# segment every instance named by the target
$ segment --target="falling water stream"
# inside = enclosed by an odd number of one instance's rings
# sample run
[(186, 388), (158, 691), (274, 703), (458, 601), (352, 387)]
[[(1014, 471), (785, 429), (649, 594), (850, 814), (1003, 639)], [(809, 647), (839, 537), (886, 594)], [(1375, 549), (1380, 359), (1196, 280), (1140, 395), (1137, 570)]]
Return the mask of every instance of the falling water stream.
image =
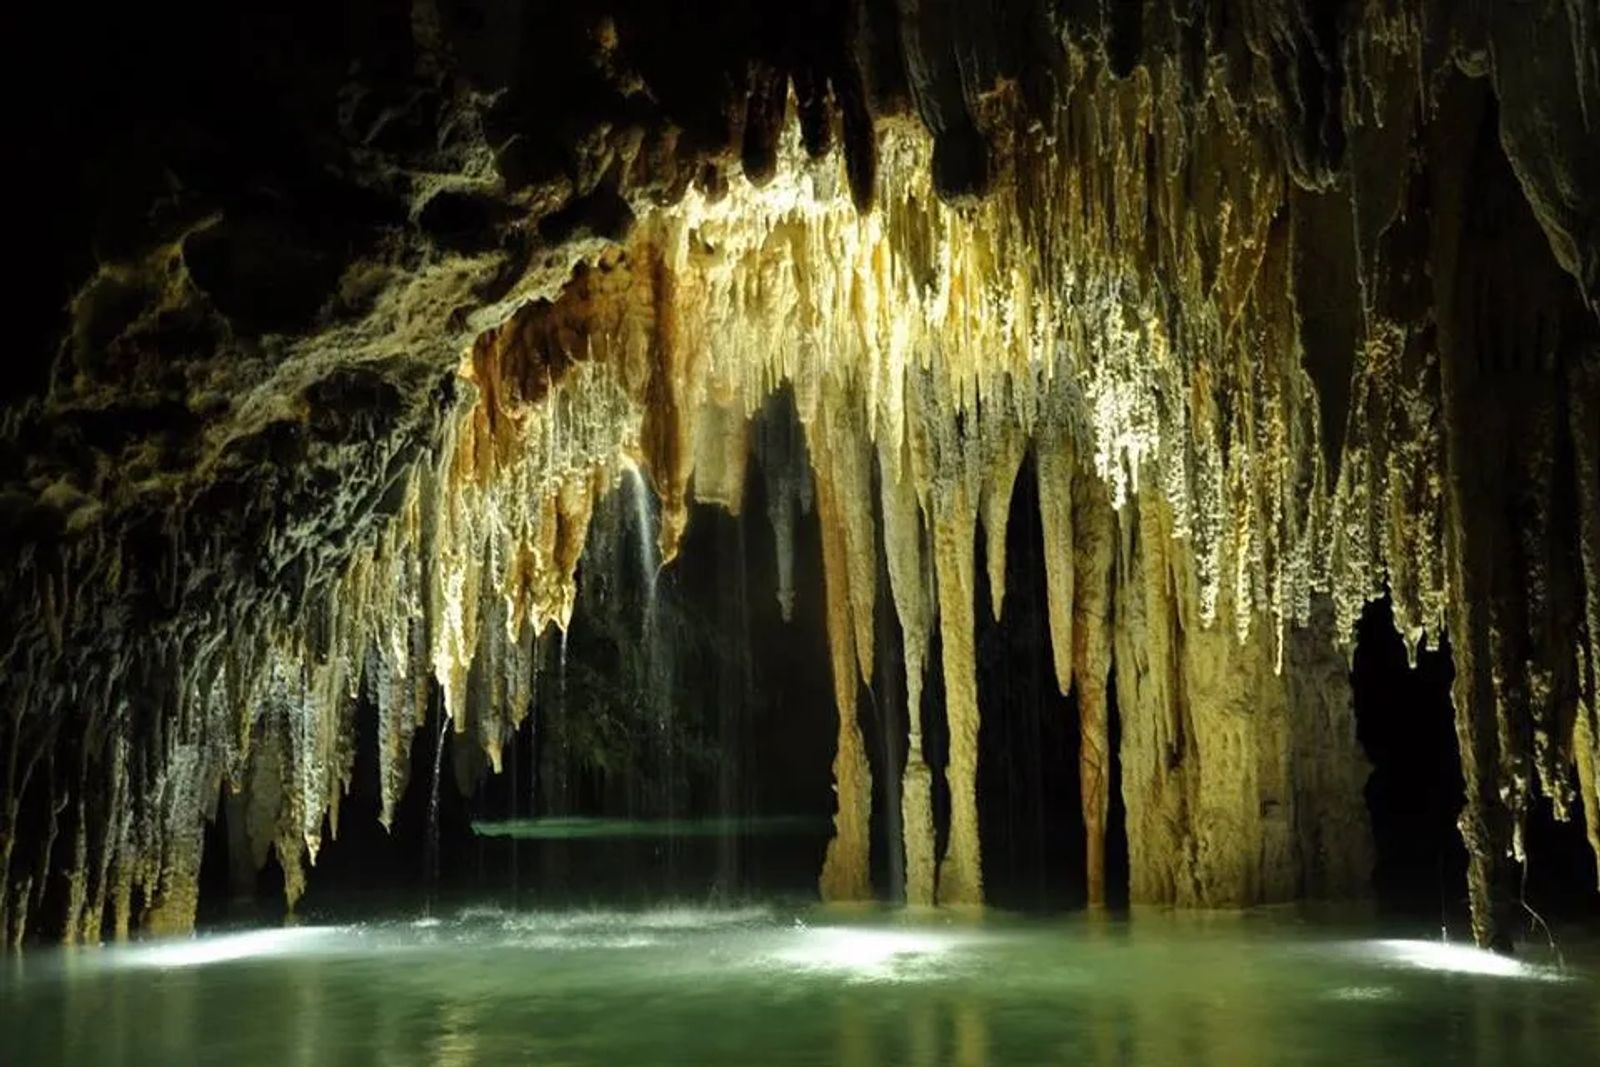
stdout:
[[(625, 468), (632, 505), (643, 606), (639, 635), (642, 672), (639, 691), (651, 719), (661, 763), (659, 794), (654, 800), (655, 814), (665, 820), (665, 827), (675, 826), (680, 813), (675, 782), (678, 776), (674, 692), (669, 634), (661, 618), (659, 599), (660, 565), (655, 514), (650, 489), (638, 467), (630, 464)], [(668, 885), (673, 884), (678, 856), (678, 837), (669, 831), (659, 845), (665, 855)]]
[(558, 717), (564, 719), (566, 705), (569, 632), (565, 627), (559, 630), (558, 670), (557, 685)]
[(440, 783), (442, 767), (442, 754), (450, 724), (450, 717), (441, 711), (434, 753), (430, 788), (425, 883), (425, 912), (431, 915), (434, 899), (437, 893), (440, 869), (440, 816)]
[[(541, 655), (535, 654), (533, 658), (532, 679), (528, 712), (528, 722), (529, 740), (528, 744), (529, 760), (526, 809), (531, 817), (539, 811), (538, 794), (539, 781), (540, 737), (538, 726), (539, 720), (539, 688)], [(513, 779), (513, 792), (516, 787)], [(542, 652), (542, 646), (537, 647)]]
[(653, 530), (651, 495), (643, 476), (636, 465), (629, 464), (626, 468), (627, 478), (633, 500), (634, 516), (641, 581), (644, 592), (644, 626), (647, 635), (654, 626), (659, 565), (657, 544)]
[(555, 713), (557, 748), (553, 770), (555, 803), (551, 808), (551, 813), (564, 815), (569, 813), (570, 795), (570, 726), (567, 713), (569, 630), (564, 628), (559, 631)]

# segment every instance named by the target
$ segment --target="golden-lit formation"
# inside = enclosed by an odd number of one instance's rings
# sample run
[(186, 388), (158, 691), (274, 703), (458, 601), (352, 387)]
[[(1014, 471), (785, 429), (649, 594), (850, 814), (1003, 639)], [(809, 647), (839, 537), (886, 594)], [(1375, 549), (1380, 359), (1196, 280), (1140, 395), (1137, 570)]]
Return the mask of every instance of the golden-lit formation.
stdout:
[[(570, 623), (591, 515), (627, 470), (642, 472), (660, 502), (659, 559), (677, 556), (693, 500), (740, 512), (748, 464), (763, 466), (785, 618), (794, 604), (794, 526), (814, 502), (820, 532), (837, 730), (834, 833), (819, 879), (827, 900), (868, 897), (872, 781), (857, 712), (860, 687), (873, 681), (877, 600), (888, 594), (900, 629), (909, 707), (918, 710), (936, 634), (950, 758), (931, 768), (915, 712), (899, 792), (908, 904), (981, 905), (984, 897), (978, 815), (977, 613), (1004, 611), (1006, 527), (1018, 472), (1034, 457), (1056, 686), (1076, 696), (1089, 903), (1104, 904), (1112, 764), (1120, 764), (1134, 902), (1224, 906), (1354, 892), (1371, 863), (1345, 654), (1364, 603), (1387, 592), (1410, 649), (1452, 633), (1467, 806), (1462, 825), (1480, 866), (1499, 837), (1486, 826), (1497, 782), (1517, 815), (1539, 789), (1564, 813), (1580, 797), (1599, 854), (1600, 500), (1578, 500), (1588, 637), (1568, 678), (1505, 636), (1482, 568), (1461, 444), (1445, 432), (1472, 390), (1437, 355), (1442, 326), (1377, 303), (1363, 309), (1345, 427), (1329, 427), (1306, 360), (1291, 181), (1257, 102), (1230, 95), (1216, 70), (1192, 82), (1172, 58), (1120, 77), (1074, 58), (1077, 86), (1050, 122), (1030, 122), (1010, 85), (983, 98), (983, 126), (996, 134), (989, 194), (952, 204), (934, 195), (931, 135), (904, 115), (878, 121), (874, 210), (857, 211), (841, 153), (808, 159), (796, 124), (785, 125), (770, 179), (697, 184), (670, 206), (637, 205), (638, 223), (616, 242), (590, 241), (561, 293), (480, 310), (486, 328), (463, 356), (442, 435), (388, 491), (387, 526), (353, 551), (333, 587), (219, 653), (222, 667), (184, 682), (157, 745), (158, 789), (130, 798), (125, 738), (117, 736), (102, 840), (79, 814), (67, 934), (92, 940), (108, 907), (120, 936), (134, 924), (177, 930), (193, 924), (204, 817), (226, 790), (257, 866), (274, 850), (293, 905), (351, 780), (358, 696), (376, 704), (384, 825), (394, 817), (433, 682), (455, 732), (481, 746), (493, 768), (527, 708), (538, 634)], [(1600, 480), (1600, 380), (1579, 366), (1567, 412), (1579, 485)], [(756, 430), (754, 417), (777, 390), (792, 390), (803, 442)], [(1356, 131), (1388, 128), (1395, 102), (1350, 93), (1344, 122)], [(1416, 36), (1397, 26), (1365, 61), (1404, 66)], [(1528, 762), (1505, 725), (1528, 704), (1542, 707)], [(932, 800), (941, 771), (950, 795), (947, 844), (937, 853)], [(1477, 872), (1473, 904), (1484, 911), (1489, 875)], [(1121, 747), (1110, 751), (1113, 679)], [(992, 603), (977, 603), (981, 564)]]
[[(878, 211), (859, 214), (846, 196), (838, 158), (806, 163), (791, 131), (776, 178), (761, 187), (736, 181), (715, 201), (699, 191), (643, 220), (621, 247), (582, 267), (559, 299), (534, 303), (479, 341), (462, 365), (469, 398), (433, 461), (419, 470), (383, 543), (360, 552), (328, 609), (335, 643), (301, 653), (324, 710), (284, 720), (326, 724), (326, 735), (282, 738), (297, 791), (262, 821), (287, 867), (318, 845), (322, 808), (334, 806), (350, 760), (348, 709), (363, 667), (378, 684), (386, 811), (401, 790), (422, 676), (437, 680), (456, 730), (474, 734), (493, 760), (527, 702), (516, 696), (538, 630), (567, 623), (588, 514), (629, 462), (645, 469), (661, 502), (661, 557), (675, 556), (691, 496), (737, 510), (751, 439), (749, 420), (780, 384), (794, 389), (821, 531), (838, 721), (836, 834), (821, 875), (827, 898), (867, 896), (869, 772), (856, 716), (856, 686), (872, 677), (879, 519), (913, 700), (920, 693), (931, 625), (939, 625), (952, 802), (948, 848), (934, 857), (930, 777), (915, 724), (902, 793), (909, 901), (978, 904), (983, 896), (975, 795), (981, 703), (974, 663), (976, 524), (984, 522), (994, 614), (1003, 610), (1005, 522), (1023, 454), (1036, 453), (1058, 686), (1078, 690), (1091, 899), (1102, 901), (1109, 770), (1106, 709), (1113, 658), (1117, 663), (1135, 900), (1208, 904), (1289, 898), (1307, 884), (1335, 891), (1363, 877), (1366, 849), (1347, 685), (1299, 685), (1281, 672), (1293, 624), (1310, 622), (1313, 592), (1331, 582), (1313, 547), (1329, 523), (1313, 398), (1299, 363), (1278, 192), (1247, 167), (1209, 168), (1151, 157), (1144, 149), (1161, 103), (1151, 85), (1106, 83), (1122, 106), (1066, 115), (1060, 136), (1088, 141), (1069, 157), (1042, 134), (1018, 139), (993, 197), (953, 208), (931, 194), (926, 133), (906, 121), (883, 125)], [(1195, 151), (1238, 160), (1243, 129), (1222, 113), (1191, 134)], [(283, 757), (266, 744), (248, 765)]]

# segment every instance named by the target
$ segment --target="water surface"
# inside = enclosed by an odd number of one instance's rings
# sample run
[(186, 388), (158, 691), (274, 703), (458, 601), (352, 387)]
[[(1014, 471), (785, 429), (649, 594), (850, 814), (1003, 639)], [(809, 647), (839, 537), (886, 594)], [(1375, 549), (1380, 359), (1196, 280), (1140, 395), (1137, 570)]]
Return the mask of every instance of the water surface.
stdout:
[(1600, 982), (1585, 943), (1568, 944), (1564, 972), (1534, 957), (1514, 962), (1434, 939), (1378, 936), (1374, 928), (1307, 921), (1285, 911), (1212, 916), (1139, 913), (1129, 919), (908, 916), (771, 906), (538, 912), (468, 907), (441, 917), (216, 933), (192, 939), (93, 949), (36, 951), (0, 962), (0, 1064), (146, 1064), (814, 1064), (1594, 1064), (1600, 1045)]

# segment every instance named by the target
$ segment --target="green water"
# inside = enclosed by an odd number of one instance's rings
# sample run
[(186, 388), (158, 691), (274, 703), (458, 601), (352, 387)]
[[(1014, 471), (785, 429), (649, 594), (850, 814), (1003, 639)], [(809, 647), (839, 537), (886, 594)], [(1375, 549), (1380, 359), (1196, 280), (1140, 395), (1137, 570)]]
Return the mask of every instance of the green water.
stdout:
[(829, 819), (799, 816), (749, 816), (745, 817), (712, 817), (688, 819), (610, 819), (586, 817), (550, 817), (525, 819), (477, 820), (471, 823), (472, 832), (477, 836), (538, 840), (583, 840), (603, 838), (656, 838), (674, 840), (685, 838), (725, 838), (735, 834), (745, 838), (763, 835), (808, 834), (826, 833), (832, 828)]
[(249, 931), (93, 950), (39, 951), (0, 961), (0, 1064), (960, 1064), (1593, 1064), (1600, 1061), (1600, 961), (1569, 943), (1564, 974), (1532, 959), (1516, 963), (1432, 940), (1383, 940), (1368, 926), (1336, 926), (1279, 912), (1209, 917), (1138, 913), (1132, 919), (907, 918), (884, 912), (847, 914), (773, 907), (543, 913), (469, 908), (442, 918)]

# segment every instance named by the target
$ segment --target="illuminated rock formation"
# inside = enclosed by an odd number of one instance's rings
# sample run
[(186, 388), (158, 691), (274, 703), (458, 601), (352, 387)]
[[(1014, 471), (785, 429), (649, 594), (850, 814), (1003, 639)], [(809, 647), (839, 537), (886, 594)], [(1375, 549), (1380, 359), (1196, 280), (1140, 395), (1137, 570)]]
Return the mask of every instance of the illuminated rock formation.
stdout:
[[(385, 820), (405, 788), (409, 745), (432, 700), (492, 763), (526, 710), (536, 635), (570, 622), (590, 514), (632, 464), (660, 499), (659, 559), (678, 554), (692, 498), (737, 511), (752, 452), (767, 472), (782, 605), (793, 605), (792, 528), (812, 502), (821, 527), (838, 736), (836, 836), (820, 877), (827, 898), (868, 896), (870, 781), (857, 714), (858, 686), (872, 682), (880, 527), (912, 713), (901, 800), (909, 902), (977, 904), (984, 898), (975, 791), (983, 703), (973, 658), (978, 566), (1003, 612), (1005, 521), (1022, 457), (1036, 456), (1056, 682), (1077, 697), (1090, 901), (1104, 901), (1113, 676), (1134, 900), (1211, 906), (1360, 891), (1368, 861), (1344, 649), (1363, 603), (1387, 592), (1408, 643), (1452, 639), (1476, 937), (1503, 942), (1530, 802), (1540, 793), (1596, 831), (1600, 736), (1599, 241), (1600, 18), (1549, 0), (1515, 12), (1369, 0), (1330, 17), (1290, 0), (1110, 10), (1115, 5), (832, 4), (808, 26), (792, 11), (677, 29), (635, 4), (531, 27), (506, 8), (472, 25), (428, 2), (367, 32), (405, 47), (352, 65), (335, 43), (305, 75), (308, 170), (289, 149), (262, 162), (281, 189), (133, 188), (141, 223), (77, 273), (54, 362), (6, 416), (7, 566), (0, 929), (18, 940), (40, 910), (70, 938), (192, 924), (204, 822), (225, 792), (245, 813), (253, 863), (275, 851), (291, 903), (335, 829), (353, 758), (357, 696), (377, 709)], [(927, 765), (917, 712), (937, 631), (949, 765)], [(749, 423), (780, 386), (793, 389), (803, 440), (764, 440)], [(951, 795), (947, 848), (935, 856), (932, 779), (941, 768)], [(728, 46), (703, 68), (682, 45), (695, 32)]]

